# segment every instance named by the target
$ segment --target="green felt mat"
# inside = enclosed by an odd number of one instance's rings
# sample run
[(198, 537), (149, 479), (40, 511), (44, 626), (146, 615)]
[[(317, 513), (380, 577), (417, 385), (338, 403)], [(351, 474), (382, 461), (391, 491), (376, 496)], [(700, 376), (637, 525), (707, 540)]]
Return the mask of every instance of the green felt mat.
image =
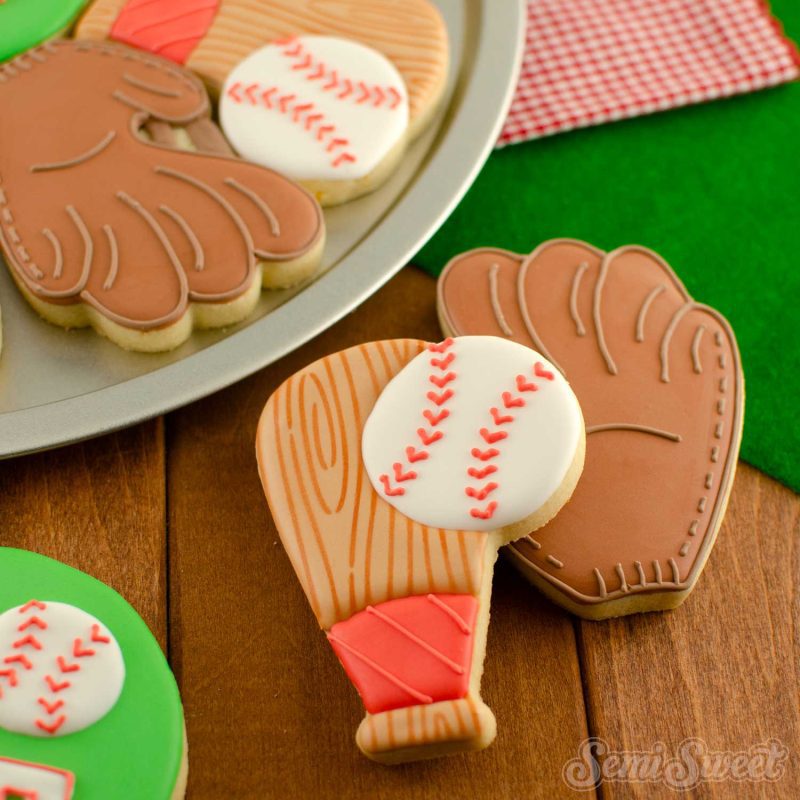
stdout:
[[(455, 253), (486, 244), (528, 253), (541, 240), (563, 236), (581, 238), (607, 250), (629, 243), (645, 244), (659, 252), (672, 264), (696, 299), (721, 309), (734, 326), (743, 357), (747, 393), (742, 458), (800, 491), (800, 428), (795, 417), (798, 405), (798, 324), (800, 313), (800, 82), (756, 93), (555, 136), (505, 148), (493, 154), (465, 199), (441, 230), (414, 261), (435, 275)], [(800, 1), (774, 0), (772, 7), (790, 37), (800, 41)]]

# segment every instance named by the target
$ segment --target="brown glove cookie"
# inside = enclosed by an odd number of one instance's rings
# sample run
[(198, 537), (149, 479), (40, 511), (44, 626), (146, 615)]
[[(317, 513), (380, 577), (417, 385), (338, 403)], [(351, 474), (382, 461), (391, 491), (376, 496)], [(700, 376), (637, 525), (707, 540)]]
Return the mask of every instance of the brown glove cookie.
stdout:
[(224, 156), (187, 152), (144, 140), (138, 129), (160, 123), (183, 126), (199, 121), (210, 130), (208, 98), (200, 81), (170, 62), (119, 45), (57, 40), (27, 53), (0, 69), (0, 222), (0, 242), (13, 277), (27, 299), (44, 318), (65, 327), (91, 326), (124, 348), (146, 351), (170, 350), (186, 339), (194, 328), (226, 326), (245, 318), (257, 303), (260, 287), (285, 287), (309, 275), (319, 260), (325, 236), (320, 209), (310, 194), (273, 171)]
[(534, 347), (562, 370), (583, 407), (587, 433), (586, 468), (571, 500), (558, 517), (533, 535), (510, 546), (506, 551), (524, 574), (551, 599), (580, 616), (594, 619), (678, 606), (692, 589), (705, 564), (724, 515), (739, 451), (744, 403), (743, 376), (735, 337), (727, 321), (715, 310), (694, 301), (662, 257), (640, 246), (625, 246), (607, 254), (583, 242), (561, 238), (544, 243), (528, 257), (490, 248), (466, 252), (449, 263), (439, 280), (438, 307), (442, 327), (449, 335), (488, 334), (509, 338)]
[(268, 43), (294, 36), (309, 35), (333, 36), (352, 39), (378, 51), (391, 61), (400, 73), (408, 89), (410, 112), (409, 134), (413, 139), (428, 123), (444, 93), (449, 57), (447, 30), (437, 8), (428, 0), (338, 0), (334, 3), (321, 3), (310, 0), (272, 0), (267, 3), (256, 0), (96, 0), (77, 25), (77, 36), (90, 39), (112, 39), (164, 56), (187, 66), (203, 78), (215, 96), (219, 94), (227, 76), (245, 58)]

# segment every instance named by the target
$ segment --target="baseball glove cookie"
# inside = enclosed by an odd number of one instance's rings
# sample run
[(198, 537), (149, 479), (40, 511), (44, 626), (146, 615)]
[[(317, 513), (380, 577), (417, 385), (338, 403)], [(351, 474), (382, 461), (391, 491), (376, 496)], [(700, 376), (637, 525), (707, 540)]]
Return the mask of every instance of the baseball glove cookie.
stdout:
[(340, 203), (374, 189), (393, 172), (407, 144), (428, 124), (444, 93), (449, 57), (447, 30), (437, 8), (427, 0), (346, 0), (334, 3), (319, 3), (314, 0), (280, 0), (268, 3), (247, 0), (97, 0), (79, 23), (77, 36), (94, 39), (110, 38), (162, 55), (187, 66), (201, 76), (219, 99), (224, 130), (240, 155), (275, 169), (307, 186), (324, 206)]
[(395, 763), (484, 748), (495, 738), (495, 718), (479, 697), (488, 623), (492, 571), (498, 548), (549, 521), (569, 498), (583, 466), (584, 432), (581, 412), (569, 385), (547, 360), (529, 348), (495, 337), (465, 337), (430, 346), (414, 339), (369, 343), (323, 358), (286, 381), (267, 402), (257, 433), (257, 454), (261, 477), (278, 531), (317, 618), (368, 710), (356, 736), (359, 748), (373, 760)]
[(129, 800), (132, 796), (166, 800), (184, 797), (187, 774), (187, 755), (182, 708), (177, 686), (159, 646), (135, 611), (114, 591), (86, 575), (57, 562), (29, 552), (0, 547), (0, 797), (41, 800)]
[(438, 306), (442, 327), (448, 334), (492, 334), (530, 345), (546, 355), (572, 384), (586, 417), (588, 438), (585, 471), (570, 503), (553, 523), (507, 549), (512, 560), (533, 583), (556, 602), (580, 616), (595, 619), (678, 606), (689, 594), (706, 562), (723, 517), (736, 466), (743, 418), (744, 384), (736, 340), (728, 323), (717, 311), (694, 301), (669, 266), (655, 252), (634, 245), (605, 253), (581, 241), (562, 239), (545, 242), (528, 257), (492, 248), (470, 251), (450, 261), (439, 281)]
[(319, 206), (306, 191), (274, 172), (230, 157), (189, 152), (147, 141), (138, 132), (143, 126), (188, 125), (201, 120), (210, 129), (208, 98), (200, 82), (183, 69), (167, 61), (120, 45), (58, 40), (31, 51), (0, 68), (0, 123), (0, 242), (13, 277), (27, 299), (43, 317), (66, 328), (90, 325), (124, 348), (146, 351), (169, 350), (184, 341), (195, 327), (219, 327), (239, 321), (251, 313), (262, 287), (284, 287), (312, 273), (323, 248), (324, 229)]
[(86, 0), (16, 0), (0, 0), (0, 62), (6, 60), (66, 31), (85, 4)]

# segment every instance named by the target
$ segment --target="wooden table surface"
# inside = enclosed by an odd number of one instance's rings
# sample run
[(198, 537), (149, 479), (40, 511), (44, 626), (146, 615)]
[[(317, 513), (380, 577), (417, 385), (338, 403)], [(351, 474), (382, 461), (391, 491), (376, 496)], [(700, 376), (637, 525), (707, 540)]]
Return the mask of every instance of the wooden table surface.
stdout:
[(279, 540), (262, 494), (254, 458), (254, 432), (266, 397), (288, 376), (314, 359), (360, 342), (392, 337), (439, 338), (432, 278), (407, 268), (356, 312), (295, 353), (233, 387), (168, 416), (101, 439), (0, 464), (0, 544), (35, 550), (84, 570), (120, 591), (142, 615), (168, 655), (182, 692), (189, 737), (189, 798), (381, 798), (490, 798), (524, 800), (567, 797), (676, 798), (663, 784), (611, 783), (579, 795), (562, 782), (562, 769), (588, 735), (603, 738), (612, 750), (650, 750), (661, 741), (670, 753), (687, 737), (701, 737), (711, 749), (740, 751), (775, 737), (791, 751), (784, 778), (773, 784), (708, 783), (683, 796), (709, 798), (800, 798), (800, 622), (798, 497), (747, 465), (740, 465), (724, 526), (697, 589), (680, 609), (600, 623), (578, 621), (543, 599), (501, 559), (495, 576), (483, 695), (498, 719), (498, 740), (484, 753), (392, 768), (375, 765), (360, 755), (353, 741), (362, 706), (315, 622)]

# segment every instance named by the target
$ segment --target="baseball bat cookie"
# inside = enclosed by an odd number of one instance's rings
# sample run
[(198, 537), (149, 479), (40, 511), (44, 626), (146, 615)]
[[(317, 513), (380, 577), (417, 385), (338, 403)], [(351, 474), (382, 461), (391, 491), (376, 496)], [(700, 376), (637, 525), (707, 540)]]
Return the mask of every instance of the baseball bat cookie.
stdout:
[(486, 748), (495, 737), (495, 718), (479, 694), (485, 650), (493, 566), (499, 547), (548, 522), (569, 498), (582, 470), (585, 433), (580, 408), (567, 382), (545, 358), (527, 347), (495, 337), (464, 337), (432, 345), (414, 339), (372, 342), (326, 357), (291, 377), (270, 397), (259, 423), (256, 448), (261, 478), (278, 531), (318, 621), (363, 700), (367, 713), (357, 732), (357, 744), (368, 757), (388, 764)]
[(62, 34), (70, 28), (72, 23), (86, 3), (86, 0), (6, 0), (0, 0), (0, 62), (5, 61), (49, 39)]
[(429, 122), (444, 94), (449, 62), (449, 46), (446, 26), (436, 6), (429, 0), (338, 0), (332, 3), (321, 3), (315, 0), (200, 0), (95, 0), (77, 25), (77, 35), (82, 38), (116, 40), (172, 59), (187, 66), (204, 80), (214, 96), (218, 96), (232, 71), (250, 55), (269, 43), (299, 36), (337, 37), (353, 40), (379, 52), (395, 66), (407, 88), (410, 118), (408, 136), (413, 139)]
[(579, 240), (559, 239), (546, 242), (527, 256), (487, 247), (454, 258), (438, 280), (438, 308), (442, 328), (449, 334), (492, 334), (532, 346), (547, 356), (572, 385), (583, 407), (588, 433), (585, 471), (568, 507), (549, 525), (506, 550), (513, 563), (551, 599), (582, 617), (594, 619), (676, 607), (690, 594), (707, 560), (723, 518), (737, 462), (743, 420), (744, 380), (734, 332), (720, 312), (693, 300), (668, 264), (657, 254), (640, 246), (628, 246), (606, 253)]
[(324, 226), (319, 205), (305, 190), (271, 170), (222, 155), (191, 152), (145, 140), (137, 133), (143, 126), (204, 124), (211, 131), (208, 96), (199, 80), (174, 63), (118, 44), (57, 40), (32, 50), (0, 68), (0, 106), (15, 111), (0, 118), (0, 242), (13, 278), (31, 305), (45, 319), (67, 328), (91, 326), (123, 348), (144, 351), (170, 350), (187, 339), (193, 329), (227, 326), (243, 319), (254, 309), (261, 289), (290, 286), (313, 273), (324, 245)]
[(188, 767), (183, 712), (177, 686), (158, 644), (133, 608), (113, 590), (81, 572), (34, 553), (0, 547), (0, 798), (31, 800), (130, 800), (134, 797), (171, 800), (184, 797)]

